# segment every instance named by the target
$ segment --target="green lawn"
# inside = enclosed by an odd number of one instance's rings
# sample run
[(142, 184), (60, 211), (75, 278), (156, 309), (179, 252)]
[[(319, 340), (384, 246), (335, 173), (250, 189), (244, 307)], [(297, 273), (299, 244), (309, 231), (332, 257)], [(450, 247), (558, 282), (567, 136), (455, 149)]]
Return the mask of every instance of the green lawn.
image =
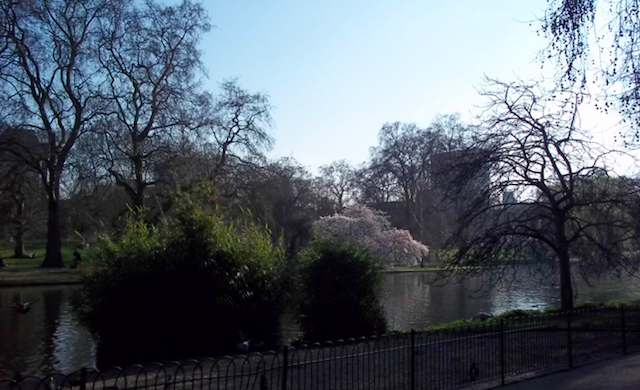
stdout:
[(0, 287), (4, 286), (56, 284), (79, 283), (82, 275), (81, 271), (68, 269), (73, 260), (73, 253), (77, 244), (73, 242), (66, 242), (62, 244), (62, 255), (65, 268), (47, 269), (38, 268), (44, 259), (46, 242), (42, 241), (30, 241), (25, 244), (25, 253), (36, 253), (36, 257), (32, 259), (18, 259), (8, 258), (14, 254), (13, 244), (4, 242), (0, 244), (0, 257), (7, 266), (6, 268), (0, 268)]
[[(25, 243), (25, 253), (36, 253), (36, 257), (33, 259), (14, 259), (9, 257), (13, 256), (14, 250), (13, 244), (5, 242), (0, 243), (0, 257), (9, 268), (35, 268), (40, 266), (44, 258), (46, 243), (45, 241), (30, 241)], [(67, 268), (71, 265), (73, 258), (73, 253), (77, 244), (73, 242), (63, 242), (62, 247), (63, 262)]]

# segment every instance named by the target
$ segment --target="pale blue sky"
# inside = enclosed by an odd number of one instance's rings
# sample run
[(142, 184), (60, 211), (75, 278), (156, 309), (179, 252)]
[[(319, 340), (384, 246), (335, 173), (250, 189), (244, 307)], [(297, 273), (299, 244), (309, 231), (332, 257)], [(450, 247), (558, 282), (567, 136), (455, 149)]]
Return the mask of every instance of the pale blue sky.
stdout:
[(528, 22), (543, 14), (546, 0), (469, 0), (435, 1), (401, 0), (394, 1), (356, 0), (291, 1), (279, 0), (214, 0), (204, 2), (215, 28), (204, 38), (202, 45), (211, 89), (222, 79), (236, 77), (246, 89), (269, 93), (273, 107), (275, 147), (270, 156), (292, 156), (313, 171), (319, 166), (343, 158), (356, 165), (368, 159), (370, 147), (376, 144), (378, 131), (385, 122), (404, 121), (427, 126), (436, 115), (459, 112), (468, 120), (482, 100), (474, 89), (481, 85), (483, 75), (512, 81), (516, 76), (525, 79), (541, 77), (540, 63), (535, 62), (537, 52), (547, 43)]

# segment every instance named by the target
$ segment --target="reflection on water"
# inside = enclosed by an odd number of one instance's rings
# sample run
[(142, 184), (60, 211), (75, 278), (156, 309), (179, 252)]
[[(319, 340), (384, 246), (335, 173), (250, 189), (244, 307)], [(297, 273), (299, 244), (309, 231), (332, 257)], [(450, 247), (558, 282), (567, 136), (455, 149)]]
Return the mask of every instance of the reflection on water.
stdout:
[[(94, 344), (88, 331), (78, 325), (71, 312), (70, 302), (71, 296), (77, 290), (78, 286), (50, 286), (48, 287), (30, 287), (0, 288), (0, 378), (5, 378), (19, 371), (24, 375), (35, 375), (50, 371), (69, 372), (81, 366), (93, 366), (95, 351)], [(8, 307), (15, 303), (36, 300), (28, 314), (20, 314)]]
[[(18, 370), (24, 375), (41, 375), (55, 371), (68, 373), (77, 370), (82, 366), (95, 367), (96, 347), (88, 332), (76, 322), (71, 311), (70, 301), (79, 286), (51, 286), (39, 287), (0, 288), (0, 379), (10, 377)], [(387, 274), (384, 283), (386, 313), (391, 329), (422, 329), (428, 326), (452, 321), (461, 318), (469, 318), (481, 311), (497, 314), (509, 309), (542, 309), (559, 304), (559, 290), (551, 282), (540, 284), (532, 280), (521, 281), (510, 286), (496, 285), (491, 289), (478, 278), (443, 286), (429, 284), (432, 274), (426, 273)], [(602, 279), (597, 286), (590, 288), (584, 281), (576, 279), (578, 302), (600, 302), (616, 299), (640, 299), (640, 281), (633, 279)], [(283, 340), (287, 342), (299, 336), (294, 318), (290, 315), (283, 318)], [(37, 300), (28, 314), (19, 314), (7, 307), (17, 302)]]
[[(441, 285), (430, 284), (433, 274), (429, 273), (399, 273), (397, 274), (388, 274), (384, 284), (386, 313), (391, 329), (398, 330), (423, 329), (430, 325), (436, 325), (463, 318), (470, 318), (481, 311), (498, 314), (507, 310), (520, 309), (536, 309), (541, 310), (551, 307), (558, 307), (560, 303), (559, 287), (551, 280), (542, 283), (534, 279), (515, 282), (508, 286), (501, 284), (489, 286), (478, 277), (456, 283)], [(640, 298), (640, 280), (633, 278), (604, 278), (591, 287), (582, 279), (576, 277), (574, 289), (579, 303), (604, 302), (616, 299), (635, 300)]]

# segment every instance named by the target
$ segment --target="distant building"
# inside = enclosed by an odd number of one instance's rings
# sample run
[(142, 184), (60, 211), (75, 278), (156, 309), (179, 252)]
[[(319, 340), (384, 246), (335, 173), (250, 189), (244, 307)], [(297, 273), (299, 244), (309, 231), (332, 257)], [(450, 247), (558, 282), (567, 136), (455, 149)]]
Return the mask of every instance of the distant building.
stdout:
[(477, 149), (452, 151), (438, 154), (431, 156), (430, 176), (432, 188), (448, 200), (453, 201), (458, 208), (462, 208), (470, 201), (477, 202), (484, 199), (488, 204), (490, 200), (488, 192), (490, 181), (490, 172), (488, 164), (485, 164), (485, 153)]

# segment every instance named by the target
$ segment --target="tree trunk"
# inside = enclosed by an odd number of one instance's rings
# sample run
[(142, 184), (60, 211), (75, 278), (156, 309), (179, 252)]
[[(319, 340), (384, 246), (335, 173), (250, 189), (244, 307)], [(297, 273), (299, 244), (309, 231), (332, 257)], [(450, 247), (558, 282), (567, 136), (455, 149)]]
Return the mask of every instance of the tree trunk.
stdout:
[(558, 255), (560, 276), (561, 300), (561, 311), (568, 311), (574, 309), (573, 294), (571, 275), (570, 258), (568, 250), (564, 250)]
[(144, 194), (146, 186), (146, 182), (144, 178), (142, 155), (141, 154), (141, 145), (134, 140), (134, 148), (133, 146), (134, 154), (133, 161), (135, 177), (136, 195), (134, 200), (134, 204), (136, 208), (136, 213), (139, 213), (142, 220), (144, 216), (145, 202), (145, 198)]
[(20, 226), (16, 226), (16, 230), (14, 234), (14, 258), (24, 258), (25, 256), (25, 252), (23, 236), (23, 229), (21, 225)]
[(136, 195), (134, 201), (134, 205), (136, 209), (136, 213), (138, 213), (142, 216), (144, 216), (145, 202), (145, 196), (144, 191), (145, 189), (143, 185), (138, 185), (137, 188)]
[(46, 268), (64, 267), (61, 251), (61, 229), (58, 200), (57, 196), (49, 196), (48, 209), (48, 225), (47, 236), (46, 255), (41, 267)]
[(24, 239), (24, 223), (25, 201), (24, 199), (18, 199), (16, 203), (16, 212), (14, 230), (14, 258), (25, 258)]
[(24, 242), (22, 237), (22, 233), (16, 233), (15, 237), (14, 235), (15, 240), (14, 253), (14, 258), (22, 258), (26, 257), (25, 254)]

